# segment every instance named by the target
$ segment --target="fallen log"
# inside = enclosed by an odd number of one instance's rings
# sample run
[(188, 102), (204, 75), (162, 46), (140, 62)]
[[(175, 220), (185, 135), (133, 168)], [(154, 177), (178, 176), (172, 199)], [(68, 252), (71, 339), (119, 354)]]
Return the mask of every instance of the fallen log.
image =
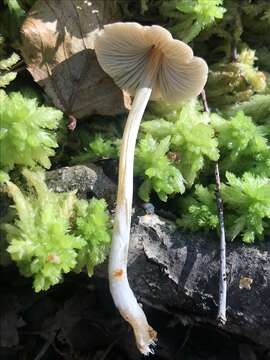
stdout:
[[(144, 215), (137, 218), (136, 224), (132, 226), (132, 238), (129, 259), (129, 277), (132, 288), (142, 303), (177, 314), (181, 317), (197, 323), (207, 323), (216, 325), (216, 317), (218, 302), (219, 253), (218, 242), (213, 239), (214, 235), (184, 233), (176, 229), (175, 225), (168, 221), (162, 220), (156, 215)], [(227, 259), (228, 273), (228, 321), (224, 327), (224, 331), (242, 336), (269, 349), (270, 345), (270, 242), (266, 241), (252, 246), (248, 246), (236, 241), (228, 243)]]

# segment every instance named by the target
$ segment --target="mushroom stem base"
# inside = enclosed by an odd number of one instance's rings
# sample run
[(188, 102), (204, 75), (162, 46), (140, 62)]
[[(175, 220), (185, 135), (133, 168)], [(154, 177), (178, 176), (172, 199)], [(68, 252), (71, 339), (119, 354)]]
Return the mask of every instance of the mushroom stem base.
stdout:
[(135, 336), (138, 349), (145, 355), (152, 353), (151, 345), (154, 345), (156, 338), (156, 333), (149, 325), (141, 306), (139, 305), (129, 284), (127, 276), (127, 261), (130, 233), (133, 191), (133, 170), (134, 156), (137, 136), (141, 120), (152, 91), (152, 87), (142, 86), (137, 91), (127, 121), (122, 141), (120, 154), (119, 175), (117, 202), (114, 224), (112, 244), (109, 260), (109, 272), (110, 290), (115, 304), (124, 319), (132, 326)]

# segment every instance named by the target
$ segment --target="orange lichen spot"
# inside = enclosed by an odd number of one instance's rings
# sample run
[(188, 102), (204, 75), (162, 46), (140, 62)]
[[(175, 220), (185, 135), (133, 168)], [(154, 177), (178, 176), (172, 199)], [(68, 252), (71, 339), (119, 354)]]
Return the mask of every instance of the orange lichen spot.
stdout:
[(123, 269), (117, 269), (113, 271), (112, 274), (115, 278), (121, 278), (122, 277), (124, 273)]

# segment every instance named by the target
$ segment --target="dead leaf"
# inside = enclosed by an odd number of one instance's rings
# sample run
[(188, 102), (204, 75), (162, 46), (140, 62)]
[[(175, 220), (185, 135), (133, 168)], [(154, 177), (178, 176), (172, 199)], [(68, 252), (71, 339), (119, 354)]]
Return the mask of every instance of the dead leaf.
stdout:
[(93, 48), (93, 41), (95, 33), (106, 23), (115, 22), (119, 17), (119, 10), (115, 0), (38, 0), (32, 8), (22, 27), (22, 52), (28, 69), (35, 81), (41, 85), (56, 107), (61, 108), (66, 114), (81, 118), (92, 114), (111, 115), (126, 112), (126, 101), (121, 90), (117, 87), (109, 76), (103, 72), (98, 63)]

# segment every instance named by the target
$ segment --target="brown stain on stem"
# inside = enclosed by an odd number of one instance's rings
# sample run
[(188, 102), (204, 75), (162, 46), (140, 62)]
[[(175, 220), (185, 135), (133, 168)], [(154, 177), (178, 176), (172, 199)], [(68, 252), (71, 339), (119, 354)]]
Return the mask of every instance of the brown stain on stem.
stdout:
[(114, 278), (118, 278), (119, 279), (123, 276), (124, 272), (124, 270), (122, 269), (117, 269), (113, 271), (112, 274)]

